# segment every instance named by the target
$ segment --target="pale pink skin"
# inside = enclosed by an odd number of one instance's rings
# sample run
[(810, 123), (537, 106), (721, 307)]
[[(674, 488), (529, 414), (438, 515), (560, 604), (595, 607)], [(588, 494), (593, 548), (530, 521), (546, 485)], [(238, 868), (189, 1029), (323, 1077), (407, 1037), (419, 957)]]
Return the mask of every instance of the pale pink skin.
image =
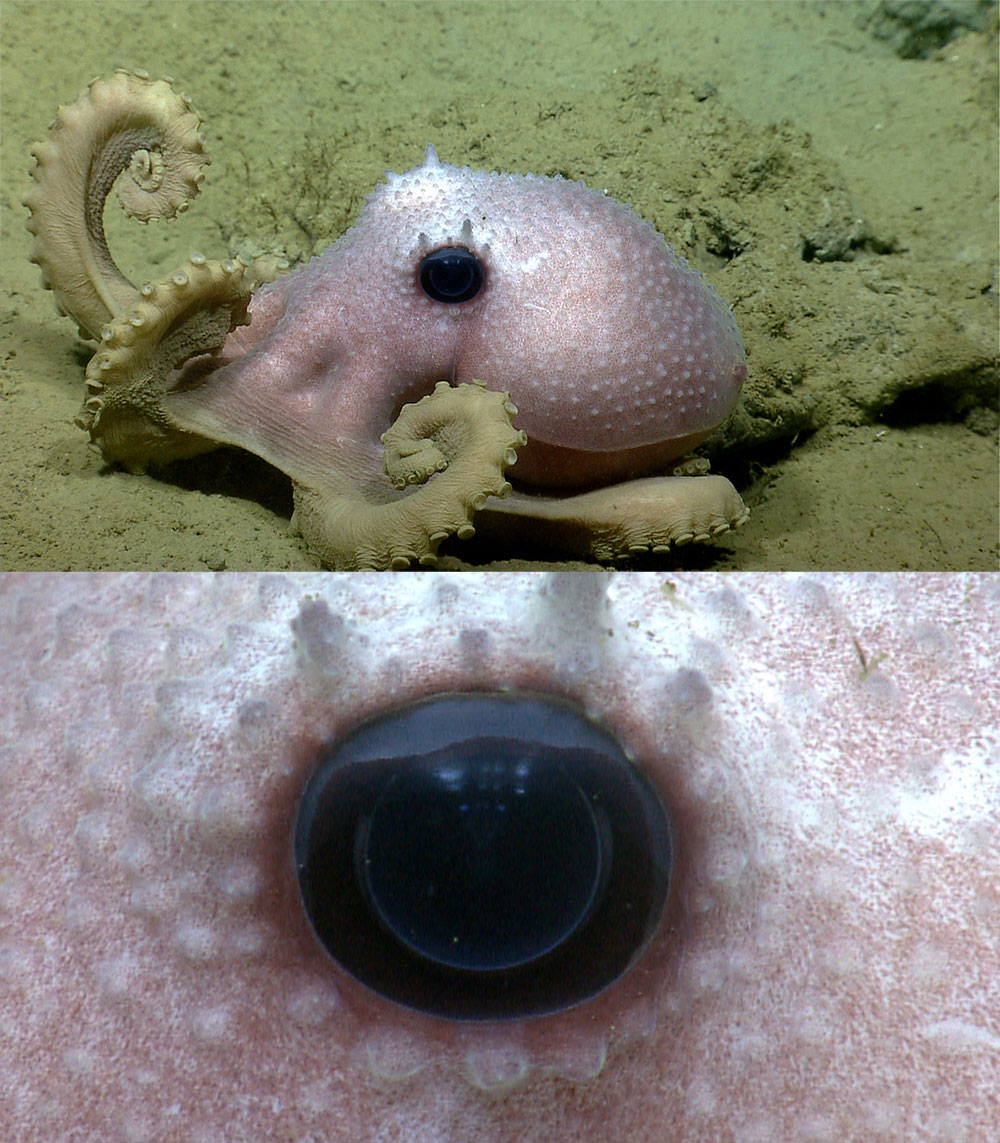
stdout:
[[(196, 387), (168, 394), (164, 405), (179, 424), (214, 440), (248, 447), (309, 487), (320, 487), (328, 466), (350, 471), (353, 456), (379, 460), (379, 439), (403, 405), (431, 391), (436, 381), (484, 381), (490, 389), (509, 391), (519, 411), (514, 423), (530, 437), (509, 476), (533, 484), (581, 485), (654, 474), (704, 440), (732, 411), (747, 371), (742, 342), (730, 310), (699, 273), (673, 252), (650, 225), (622, 204), (583, 184), (539, 176), (477, 171), (440, 162), (430, 147), (423, 166), (389, 179), (371, 195), (358, 223), (321, 256), (255, 294), (251, 325), (230, 335), (208, 385), (190, 368), (179, 385)], [(486, 286), (467, 303), (448, 305), (430, 299), (418, 284), (418, 268), (425, 253), (456, 244), (472, 251), (485, 266)]]
[[(1000, 1071), (1000, 803), (997, 581), (989, 576), (632, 575), (613, 579), (606, 608), (601, 576), (554, 579), (495, 575), (404, 579), (372, 576), (11, 576), (0, 579), (0, 798), (0, 1136), (21, 1141), (337, 1141), (429, 1143), (753, 1141), (981, 1143), (996, 1136)], [(510, 684), (576, 695), (618, 733), (659, 788), (674, 818), (680, 864), (666, 923), (643, 961), (604, 995), (567, 1014), (513, 1026), (452, 1026), (395, 1009), (345, 978), (316, 945), (295, 900), (288, 835), (298, 794), (317, 744), (373, 711), (440, 688)]]

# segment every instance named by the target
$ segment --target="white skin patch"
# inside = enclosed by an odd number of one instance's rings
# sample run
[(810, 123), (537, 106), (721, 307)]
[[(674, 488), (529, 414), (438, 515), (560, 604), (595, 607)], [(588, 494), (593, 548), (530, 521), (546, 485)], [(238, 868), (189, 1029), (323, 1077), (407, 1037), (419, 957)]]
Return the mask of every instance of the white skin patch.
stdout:
[[(992, 1137), (1000, 1056), (1000, 824), (997, 584), (991, 576), (620, 575), (577, 576), (488, 575), (399, 577), (365, 575), (7, 577), (0, 581), (0, 1022), (0, 1115), (9, 1138), (246, 1141), (284, 1139), (483, 1143), (622, 1140), (976, 1141)], [(507, 685), (574, 696), (619, 737), (660, 791), (673, 820), (679, 863), (669, 920), (641, 962), (605, 993), (565, 1015), (504, 1025), (451, 1024), (403, 1011), (369, 995), (325, 957), (300, 914), (290, 864), (290, 827), (315, 748), (370, 714), (434, 691)]]

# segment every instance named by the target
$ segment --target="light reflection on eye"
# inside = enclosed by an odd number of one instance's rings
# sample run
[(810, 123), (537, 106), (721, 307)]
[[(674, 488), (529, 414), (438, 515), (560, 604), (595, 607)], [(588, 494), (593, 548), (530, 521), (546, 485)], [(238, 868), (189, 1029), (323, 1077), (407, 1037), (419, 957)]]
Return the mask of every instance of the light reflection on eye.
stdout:
[[(295, 864), (306, 911), (321, 943), (352, 975), (389, 999), (434, 1015), (457, 1019), (512, 1020), (571, 1008), (603, 990), (637, 960), (659, 925), (669, 887), (672, 856), (669, 822), (656, 793), (610, 736), (568, 702), (521, 692), (461, 692), (433, 696), (383, 713), (323, 751), (303, 794), (295, 830)], [(408, 742), (402, 754), (386, 748), (386, 739)], [(476, 727), (465, 740), (453, 734), (452, 726)]]

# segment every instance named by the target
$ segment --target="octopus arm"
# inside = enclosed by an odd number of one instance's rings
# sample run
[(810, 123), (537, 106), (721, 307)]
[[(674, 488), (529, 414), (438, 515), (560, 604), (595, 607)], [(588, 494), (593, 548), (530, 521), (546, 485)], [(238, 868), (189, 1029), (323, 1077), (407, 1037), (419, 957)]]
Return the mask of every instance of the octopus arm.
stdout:
[(32, 213), (26, 226), (35, 237), (30, 258), (40, 266), (44, 286), (53, 290), (60, 311), (74, 317), (83, 336), (102, 341), (87, 370), (87, 396), (77, 419), (109, 462), (119, 462), (134, 470), (207, 451), (219, 442), (182, 426), (162, 400), (172, 372), (191, 359), (217, 354), (231, 331), (248, 323), (247, 308), (253, 289), (288, 267), (281, 258), (261, 257), (250, 266), (239, 259), (212, 262), (197, 252), (166, 278), (137, 287), (117, 267), (108, 247), (103, 224), (104, 203), (115, 183), (124, 213), (143, 222), (177, 217), (198, 192), (209, 157), (204, 151), (201, 123), (187, 96), (177, 93), (168, 79), (152, 81), (146, 73), (120, 69), (109, 79), (95, 79), (73, 104), (60, 108), (47, 140), (33, 147), (35, 185), (24, 201)]
[(175, 92), (168, 80), (151, 81), (147, 74), (119, 69), (111, 79), (95, 79), (72, 105), (60, 107), (47, 140), (33, 146), (35, 185), (23, 202), (32, 211), (27, 227), (35, 236), (30, 259), (41, 267), (44, 286), (53, 290), (60, 310), (75, 318), (84, 336), (96, 339), (107, 322), (122, 315), (138, 297), (137, 289), (116, 265), (110, 253), (103, 228), (104, 202), (120, 175), (119, 200), (126, 213), (140, 221), (175, 218), (198, 192), (209, 157), (204, 153), (199, 117), (191, 108), (189, 99)]
[(693, 542), (704, 542), (739, 527), (749, 518), (749, 512), (733, 485), (720, 475), (673, 475), (635, 480), (574, 495), (554, 497), (516, 493), (502, 502), (491, 503), (477, 520), (481, 533), (498, 538), (513, 536), (564, 555), (589, 557), (603, 561), (662, 551)]
[(465, 540), (475, 533), (471, 518), (493, 497), (507, 496), (511, 488), (503, 473), (516, 458), (516, 449), (527, 441), (524, 434), (512, 426), (510, 418), (517, 412), (506, 393), (488, 391), (481, 382), (454, 386), (441, 381), (432, 393), (413, 404), (404, 406), (391, 428), (383, 436), (384, 468), (394, 489), (350, 463), (351, 450), (337, 450), (322, 478), (295, 483), (295, 524), (324, 563), (335, 570), (407, 568), (412, 563), (434, 566), (439, 544), (452, 533)]

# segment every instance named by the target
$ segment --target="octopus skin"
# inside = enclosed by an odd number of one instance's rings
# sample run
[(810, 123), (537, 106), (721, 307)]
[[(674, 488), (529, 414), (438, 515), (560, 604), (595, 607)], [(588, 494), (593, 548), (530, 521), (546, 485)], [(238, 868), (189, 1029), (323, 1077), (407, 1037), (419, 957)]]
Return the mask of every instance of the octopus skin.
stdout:
[[(2, 1135), (28, 1143), (106, 1140), (244, 1143), (275, 1139), (421, 1143), (601, 1141), (676, 1143), (693, 1139), (798, 1143), (978, 1143), (996, 1136), (1000, 1040), (1000, 895), (995, 867), (1000, 835), (997, 585), (993, 576), (617, 576), (472, 576), (405, 579), (355, 576), (15, 576), (0, 579), (0, 800), (0, 1092)], [(401, 1009), (357, 985), (327, 957), (309, 929), (294, 891), (290, 831), (301, 789), (320, 744), (372, 714), (438, 691), (504, 686), (575, 697), (616, 734), (660, 792), (674, 824), (679, 870), (666, 920), (639, 963), (605, 992), (562, 1014), (500, 1024), (448, 1022)]]
[[(27, 199), (36, 260), (61, 309), (75, 318), (84, 334), (103, 342), (87, 370), (87, 397), (78, 420), (107, 460), (142, 469), (224, 444), (251, 450), (292, 477), (297, 525), (326, 566), (341, 569), (432, 564), (444, 537), (472, 535), (477, 514), (493, 536), (532, 535), (558, 552), (607, 560), (714, 537), (742, 524), (749, 514), (732, 485), (689, 454), (733, 411), (746, 373), (745, 353), (732, 313), (708, 283), (631, 210), (597, 190), (556, 177), (476, 171), (442, 162), (430, 146), (422, 165), (375, 188), (356, 225), (327, 251), (290, 274), (278, 258), (213, 262), (198, 254), (161, 281), (134, 287), (114, 265), (100, 224), (104, 200), (118, 175), (123, 208), (139, 220), (174, 216), (198, 190), (206, 161), (198, 117), (169, 82), (123, 71), (96, 82), (58, 116), (48, 140), (34, 147), (36, 185)], [(475, 284), (464, 293), (434, 286), (434, 258), (465, 258), (445, 274), (470, 272)]]

